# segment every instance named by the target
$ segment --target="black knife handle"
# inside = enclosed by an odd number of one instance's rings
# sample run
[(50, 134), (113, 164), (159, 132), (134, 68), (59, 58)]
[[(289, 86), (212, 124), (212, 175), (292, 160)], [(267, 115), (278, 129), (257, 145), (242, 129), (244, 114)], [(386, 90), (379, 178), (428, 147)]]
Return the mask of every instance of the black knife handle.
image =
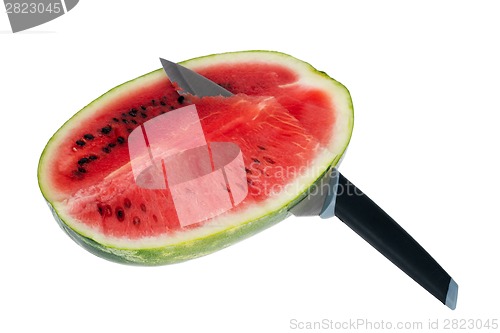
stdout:
[(450, 286), (455, 283), (450, 276), (407, 232), (365, 194), (340, 173), (335, 209), (335, 215), (382, 254), (439, 300), (453, 309), (455, 305), (450, 306), (447, 297)]

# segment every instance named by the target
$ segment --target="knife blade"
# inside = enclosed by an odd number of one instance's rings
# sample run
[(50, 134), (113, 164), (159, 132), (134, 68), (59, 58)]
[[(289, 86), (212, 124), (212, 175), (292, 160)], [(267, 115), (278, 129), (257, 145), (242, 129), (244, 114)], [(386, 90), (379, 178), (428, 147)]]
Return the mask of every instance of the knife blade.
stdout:
[[(349, 227), (441, 302), (453, 310), (456, 306), (458, 294), (458, 285), (451, 277), (416, 240), (411, 237), (403, 228), (356, 186), (334, 168), (320, 180), (321, 184), (327, 183), (329, 191), (316, 191), (321, 193), (316, 195), (310, 194), (290, 210), (295, 216), (305, 216), (318, 215), (325, 218), (336, 216)], [(160, 58), (164, 70), (172, 83), (176, 84), (178, 93), (183, 95), (192, 94), (199, 97), (220, 95), (226, 97), (231, 97), (232, 93), (210, 80), (193, 71), (178, 64)], [(338, 187), (342, 191), (337, 191)]]
[(208, 79), (199, 74), (184, 67), (167, 60), (160, 58), (161, 63), (164, 69), (168, 74), (170, 81), (177, 84), (179, 88), (177, 92), (182, 95), (186, 95), (190, 94), (201, 97), (210, 96), (221, 96), (228, 97), (233, 95), (232, 93)]

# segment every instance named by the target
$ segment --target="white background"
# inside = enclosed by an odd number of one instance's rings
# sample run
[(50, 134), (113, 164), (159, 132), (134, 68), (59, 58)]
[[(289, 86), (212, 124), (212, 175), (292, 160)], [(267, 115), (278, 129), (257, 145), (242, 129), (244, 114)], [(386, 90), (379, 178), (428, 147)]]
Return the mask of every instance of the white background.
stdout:
[[(1, 221), (0, 332), (291, 332), (290, 319), (306, 322), (327, 319), (340, 322), (361, 319), (377, 322), (421, 321), (426, 329), (429, 320), (439, 320), (441, 327), (446, 319), (500, 319), (499, 310), (499, 175), (500, 7), (497, 1), (257, 1), (112, 1), (82, 0), (71, 12), (51, 22), (22, 33), (12, 35), (6, 14), (0, 12), (0, 106), (2, 114), (0, 180)], [(356, 129), (340, 170), (398, 221), (450, 273), (460, 286), (457, 310), (449, 310), (336, 219), (292, 218), (247, 240), (212, 255), (181, 264), (151, 268), (122, 266), (93, 256), (73, 243), (56, 225), (38, 189), (36, 171), (39, 157), (50, 136), (75, 112), (113, 86), (160, 67), (158, 56), (177, 61), (206, 54), (249, 49), (270, 49), (289, 53), (312, 64), (346, 85), (353, 97)]]

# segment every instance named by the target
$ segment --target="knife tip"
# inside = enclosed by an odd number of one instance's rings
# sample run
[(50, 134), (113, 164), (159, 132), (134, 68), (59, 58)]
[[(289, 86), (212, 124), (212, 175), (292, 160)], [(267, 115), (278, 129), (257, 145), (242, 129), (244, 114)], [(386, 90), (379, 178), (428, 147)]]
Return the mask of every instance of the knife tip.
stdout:
[(172, 62), (167, 60), (161, 57), (159, 57), (159, 59), (162, 64), (166, 64), (171, 65), (174, 63)]

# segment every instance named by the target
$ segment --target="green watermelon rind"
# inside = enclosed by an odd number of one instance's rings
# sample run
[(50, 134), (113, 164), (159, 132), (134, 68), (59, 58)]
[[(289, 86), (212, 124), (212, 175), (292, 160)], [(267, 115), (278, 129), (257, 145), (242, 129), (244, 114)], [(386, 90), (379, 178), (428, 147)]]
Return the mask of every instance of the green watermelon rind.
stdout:
[[(238, 242), (274, 225), (290, 216), (289, 209), (306, 196), (309, 190), (305, 190), (278, 210), (272, 211), (256, 219), (248, 220), (211, 234), (164, 246), (140, 248), (140, 249), (120, 247), (99, 243), (83, 232), (77, 230), (64, 220), (62, 216), (47, 197), (48, 191), (41, 180), (41, 176), (43, 162), (46, 157), (52, 142), (66, 131), (61, 131), (67, 124), (75, 121), (78, 117), (85, 116), (88, 109), (98, 105), (113, 92), (125, 91), (128, 86), (138, 80), (159, 74), (164, 70), (158, 69), (123, 83), (111, 89), (87, 105), (62, 125), (58, 131), (52, 136), (44, 149), (40, 158), (38, 169), (38, 180), (41, 191), (58, 224), (75, 242), (95, 255), (111, 261), (126, 264), (146, 266), (151, 266), (178, 263), (203, 256), (220, 250)], [(338, 164), (349, 143), (353, 126), (353, 108), (350, 94), (346, 87), (323, 72), (317, 70), (309, 64), (285, 54), (273, 51), (257, 51), (233, 52), (222, 55), (228, 55), (255, 52), (264, 52), (278, 56), (283, 56), (308, 66), (311, 72), (328, 80), (342, 90), (349, 113), (348, 122), (348, 135), (340, 154), (332, 156), (330, 167), (326, 169), (325, 173)], [(187, 65), (192, 62), (209, 60), (213, 56), (220, 56), (220, 53), (191, 59), (181, 63)], [(322, 175), (311, 184), (311, 189), (321, 179)]]

